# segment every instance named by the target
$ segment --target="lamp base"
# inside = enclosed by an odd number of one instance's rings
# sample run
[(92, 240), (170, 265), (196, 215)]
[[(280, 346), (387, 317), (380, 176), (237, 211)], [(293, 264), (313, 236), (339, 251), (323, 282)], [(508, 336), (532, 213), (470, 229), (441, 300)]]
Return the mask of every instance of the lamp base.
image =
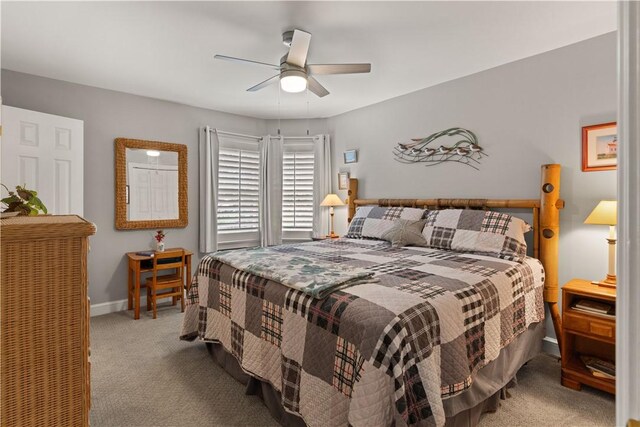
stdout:
[(616, 282), (617, 284), (616, 275), (611, 275), (607, 274), (606, 278), (603, 280), (595, 283), (599, 286), (612, 288), (616, 288)]
[(336, 239), (340, 237), (340, 236), (336, 234), (332, 231), (331, 232), (331, 233), (327, 235), (326, 234), (326, 238), (331, 239)]

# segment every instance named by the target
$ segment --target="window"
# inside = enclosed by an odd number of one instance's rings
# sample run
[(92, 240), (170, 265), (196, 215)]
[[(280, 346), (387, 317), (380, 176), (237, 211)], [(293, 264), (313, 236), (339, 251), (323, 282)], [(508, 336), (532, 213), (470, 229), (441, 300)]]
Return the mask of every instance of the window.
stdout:
[[(218, 248), (223, 250), (244, 247), (260, 245), (260, 188), (263, 170), (262, 141), (225, 135), (219, 138), (217, 211)], [(283, 145), (281, 162), (282, 168), (282, 202), (277, 202), (282, 208), (282, 224), (272, 224), (281, 226), (283, 240), (290, 242), (307, 240), (311, 238), (313, 227), (314, 198), (314, 144), (311, 138), (287, 138)]]
[(259, 227), (259, 170), (260, 154), (258, 150), (229, 148), (220, 148), (219, 152), (218, 189), (218, 202), (217, 211), (219, 232), (250, 231), (257, 231)]
[(282, 222), (283, 230), (285, 231), (311, 231), (313, 227), (313, 201), (314, 159), (313, 146), (310, 151), (308, 147), (303, 150), (289, 151), (285, 148), (283, 156), (283, 201)]

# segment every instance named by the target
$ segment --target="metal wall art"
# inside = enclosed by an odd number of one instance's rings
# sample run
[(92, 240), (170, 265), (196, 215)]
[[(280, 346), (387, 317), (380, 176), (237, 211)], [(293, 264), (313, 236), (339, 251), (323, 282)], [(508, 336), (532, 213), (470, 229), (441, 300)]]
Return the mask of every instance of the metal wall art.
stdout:
[[(412, 139), (413, 143), (398, 143), (393, 152), (397, 161), (408, 164), (417, 163), (423, 163), (428, 166), (431, 166), (446, 162), (455, 162), (467, 165), (477, 170), (481, 159), (487, 155), (478, 144), (477, 139), (474, 133), (466, 129), (460, 128), (451, 128), (433, 134), (425, 138)], [(431, 144), (436, 140), (444, 136), (460, 138), (454, 145), (448, 146)]]

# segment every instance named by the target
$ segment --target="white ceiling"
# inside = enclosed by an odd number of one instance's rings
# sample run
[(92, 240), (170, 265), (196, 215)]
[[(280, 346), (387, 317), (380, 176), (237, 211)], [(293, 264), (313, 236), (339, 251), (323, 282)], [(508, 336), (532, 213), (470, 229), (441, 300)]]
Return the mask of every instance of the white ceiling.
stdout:
[[(328, 117), (606, 33), (616, 30), (616, 3), (611, 2), (314, 2), (2, 2), (2, 68), (223, 111), (263, 118), (307, 118), (307, 98), (310, 117)], [(372, 72), (367, 75), (318, 76), (318, 80), (332, 93), (323, 99), (303, 94), (282, 94), (280, 112), (278, 108), (278, 84), (253, 94), (244, 90), (276, 73), (267, 69), (213, 60), (213, 55), (217, 53), (276, 64), (287, 49), (281, 42), (281, 32), (299, 27), (313, 34), (308, 63), (372, 62)]]

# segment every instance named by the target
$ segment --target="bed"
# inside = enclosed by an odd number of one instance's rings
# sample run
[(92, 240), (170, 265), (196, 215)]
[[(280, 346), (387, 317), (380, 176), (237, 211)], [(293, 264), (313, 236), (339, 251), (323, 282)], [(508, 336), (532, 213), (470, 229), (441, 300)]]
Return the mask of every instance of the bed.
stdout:
[[(559, 165), (543, 165), (540, 200), (427, 199), (357, 199), (357, 179), (349, 180), (349, 221), (358, 207), (371, 205), (396, 208), (532, 209), (534, 234), (532, 256), (519, 259), (498, 258), (481, 253), (466, 253), (430, 247), (392, 247), (388, 241), (344, 238), (210, 255), (203, 258), (187, 294), (187, 303), (181, 338), (205, 340), (217, 362), (254, 392), (260, 394), (273, 414), (284, 425), (380, 425), (476, 425), (482, 412), (494, 410), (506, 387), (513, 382), (517, 370), (541, 350), (545, 301), (557, 323), (557, 268), (558, 214), (564, 203), (559, 199)], [(290, 284), (313, 276), (316, 284), (325, 276), (364, 272), (347, 286), (338, 286), (317, 298)], [(256, 268), (256, 259), (267, 260)]]

